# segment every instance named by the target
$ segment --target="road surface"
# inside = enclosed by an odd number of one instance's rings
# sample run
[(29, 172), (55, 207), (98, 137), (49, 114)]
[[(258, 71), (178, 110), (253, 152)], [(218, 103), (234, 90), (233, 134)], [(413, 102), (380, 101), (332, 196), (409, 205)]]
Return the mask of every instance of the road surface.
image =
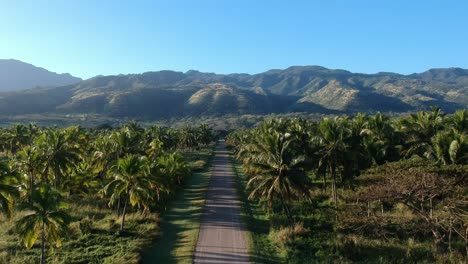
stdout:
[(234, 184), (234, 175), (229, 157), (229, 153), (226, 149), (224, 141), (220, 141), (216, 149), (211, 177), (205, 206), (203, 212), (199, 235), (194, 256), (194, 263), (249, 263), (247, 235), (240, 218), (240, 202)]

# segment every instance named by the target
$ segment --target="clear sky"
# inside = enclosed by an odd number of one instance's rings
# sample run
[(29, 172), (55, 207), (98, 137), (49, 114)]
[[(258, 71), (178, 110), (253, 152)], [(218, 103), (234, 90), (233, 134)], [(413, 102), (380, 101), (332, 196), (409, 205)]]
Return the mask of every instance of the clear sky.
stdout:
[(192, 69), (209, 72), (226, 73), (242, 72), (256, 73), (275, 68), (284, 68), (294, 65), (317, 65), (366, 73), (389, 71), (408, 74), (438, 67), (459, 67), (468, 68), (468, 1), (438, 0), (325, 0), (321, 1), (305, 0), (186, 0), (146, 1), (130, 0), (126, 1), (108, 0), (0, 0), (0, 59), (15, 58), (57, 72), (68, 72), (78, 77), (87, 78), (101, 74), (137, 73), (167, 69), (181, 71)]

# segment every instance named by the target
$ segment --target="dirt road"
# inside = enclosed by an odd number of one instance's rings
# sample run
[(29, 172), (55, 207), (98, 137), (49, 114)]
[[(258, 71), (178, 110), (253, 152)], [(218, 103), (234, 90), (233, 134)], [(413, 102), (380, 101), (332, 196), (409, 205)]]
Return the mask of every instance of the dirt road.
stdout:
[(240, 215), (240, 202), (236, 192), (233, 172), (229, 156), (229, 152), (225, 149), (224, 141), (220, 141), (215, 154), (212, 173), (206, 202), (203, 213), (199, 236), (194, 257), (194, 263), (249, 263), (247, 234), (241, 222)]

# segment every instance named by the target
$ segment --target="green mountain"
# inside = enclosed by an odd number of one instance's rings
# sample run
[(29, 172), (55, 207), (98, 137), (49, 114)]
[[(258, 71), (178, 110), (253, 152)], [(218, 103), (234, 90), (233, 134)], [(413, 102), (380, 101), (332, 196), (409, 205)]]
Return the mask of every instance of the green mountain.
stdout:
[(458, 68), (432, 69), (425, 72), (408, 75), (389, 73), (365, 74), (353, 73), (343, 70), (336, 70), (315, 66), (296, 66), (281, 70), (272, 70), (258, 74), (225, 74), (205, 73), (191, 70), (185, 73), (170, 71), (146, 72), (148, 73), (111, 76), (99, 76), (71, 85), (52, 88), (41, 88), (15, 92), (0, 93), (0, 113), (7, 115), (49, 113), (94, 113), (117, 117), (132, 117), (161, 118), (197, 115), (251, 114), (284, 113), (288, 112), (349, 113), (361, 111), (368, 112), (401, 112), (425, 108), (436, 105), (448, 112), (461, 108), (468, 108), (468, 70)]

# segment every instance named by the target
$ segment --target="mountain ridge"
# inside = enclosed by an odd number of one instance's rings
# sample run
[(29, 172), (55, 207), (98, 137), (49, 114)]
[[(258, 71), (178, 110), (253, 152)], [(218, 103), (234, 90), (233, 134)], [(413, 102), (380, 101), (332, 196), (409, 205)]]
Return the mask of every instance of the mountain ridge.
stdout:
[(56, 87), (76, 83), (83, 80), (80, 78), (75, 77), (68, 73), (55, 73), (41, 67), (38, 67), (28, 63), (13, 59), (0, 59), (0, 92), (24, 90), (39, 87)]
[[(146, 117), (151, 119), (197, 115), (252, 114), (262, 114), (296, 112), (341, 113), (366, 112), (401, 112), (427, 108), (431, 106), (439, 106), (444, 110), (450, 112), (460, 108), (468, 108), (468, 70), (457, 68), (440, 68), (407, 75), (384, 72), (374, 74), (354, 73), (340, 69), (331, 69), (313, 65), (311, 66), (292, 66), (285, 69), (275, 69), (256, 74), (237, 73), (229, 74), (206, 73), (194, 70), (183, 72), (167, 70), (123, 75), (98, 76), (69, 85), (53, 88), (30, 89), (25, 91), (5, 93), (0, 93), (0, 112), (11, 115), (37, 113), (94, 113), (119, 117)], [(17, 102), (21, 97), (24, 102)]]

